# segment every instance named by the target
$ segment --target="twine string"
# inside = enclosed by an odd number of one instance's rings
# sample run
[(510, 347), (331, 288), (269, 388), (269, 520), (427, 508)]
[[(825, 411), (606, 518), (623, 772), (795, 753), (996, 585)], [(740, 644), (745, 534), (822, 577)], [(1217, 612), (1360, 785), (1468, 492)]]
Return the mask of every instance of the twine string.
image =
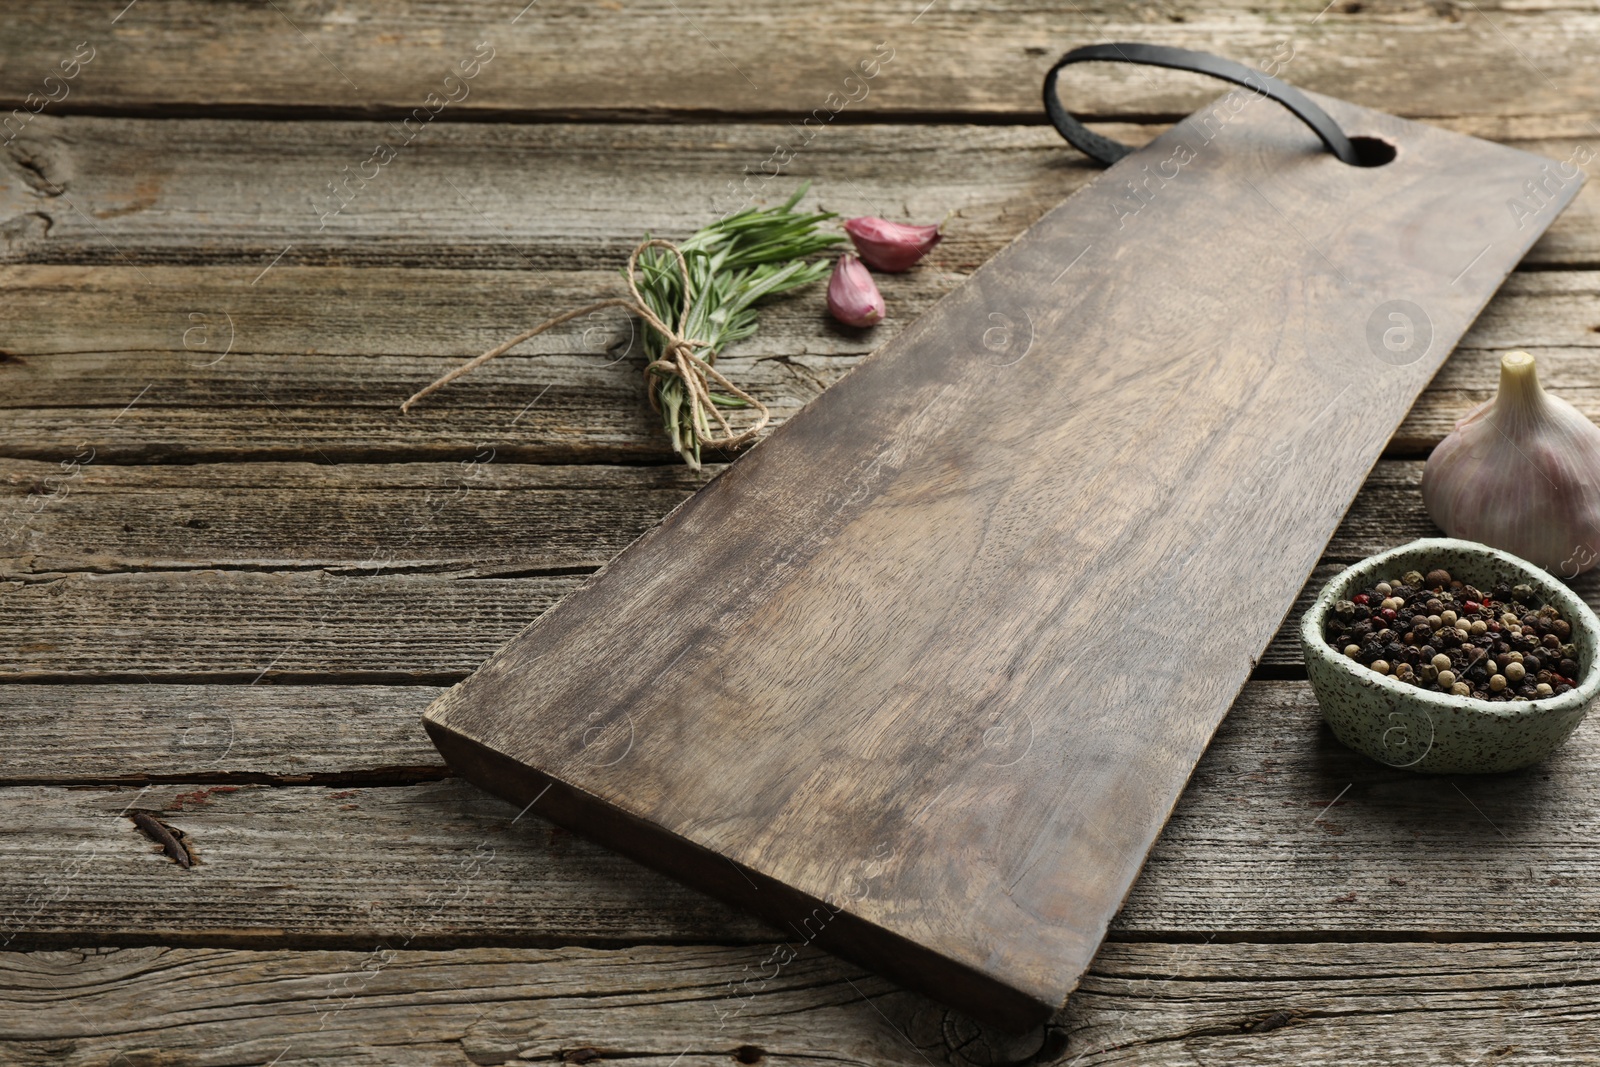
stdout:
[[(770, 411), (763, 403), (733, 383), (712, 365), (716, 353), (702, 359), (695, 349), (711, 350), (708, 342), (683, 335), (693, 304), (688, 263), (680, 250), (671, 241), (650, 238), (637, 245), (629, 256), (626, 275), (631, 296), (602, 300), (556, 315), (449, 371), (408, 398), (399, 408), (406, 414), (415, 403), (533, 337), (573, 319), (605, 308), (624, 307), (639, 317), (664, 340), (661, 354), (644, 368), (650, 405), (659, 413), (660, 403), (653, 388), (648, 388), (652, 376), (679, 377), (687, 394), (691, 428), (700, 446), (729, 447), (743, 443), (759, 434), (770, 421)], [(674, 323), (664, 322), (649, 306), (638, 289), (637, 270), (639, 257), (650, 248), (666, 248), (676, 260), (682, 278), (683, 300)], [(735, 431), (712, 398), (711, 384), (748, 405), (757, 414), (755, 423), (742, 431)], [(711, 432), (707, 412), (715, 421), (720, 433)]]

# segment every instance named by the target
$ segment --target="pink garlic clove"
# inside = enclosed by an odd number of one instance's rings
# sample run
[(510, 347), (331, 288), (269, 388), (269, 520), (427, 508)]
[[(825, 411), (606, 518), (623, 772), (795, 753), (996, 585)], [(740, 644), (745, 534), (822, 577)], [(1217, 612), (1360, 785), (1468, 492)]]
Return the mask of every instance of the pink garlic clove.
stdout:
[(839, 321), (848, 325), (862, 327), (872, 326), (883, 319), (886, 313), (885, 302), (869, 272), (855, 256), (843, 255), (837, 261), (827, 288), (827, 301), (830, 312)]
[(907, 271), (941, 240), (940, 226), (934, 225), (921, 226), (897, 223), (874, 217), (861, 217), (848, 220), (844, 223), (844, 228), (864, 262), (873, 269), (893, 273)]

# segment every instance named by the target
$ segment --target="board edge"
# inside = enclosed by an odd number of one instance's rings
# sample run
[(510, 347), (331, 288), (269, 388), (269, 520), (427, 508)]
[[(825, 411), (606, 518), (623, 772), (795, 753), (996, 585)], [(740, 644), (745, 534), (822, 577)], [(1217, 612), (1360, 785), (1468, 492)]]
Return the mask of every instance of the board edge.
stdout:
[[(973, 1019), (1012, 1033), (1045, 1024), (1062, 1004), (1044, 1001), (982, 972), (944, 956), (834, 905), (805, 894), (552, 776), (517, 762), (425, 713), (422, 724), (449, 767), (481, 789), (524, 810), (539, 803), (538, 815), (700, 892), (753, 915), (775, 927), (775, 933), (786, 939), (789, 931), (801, 934), (801, 945), (814, 945), (895, 981)], [(815, 931), (807, 933), (820, 914)]]

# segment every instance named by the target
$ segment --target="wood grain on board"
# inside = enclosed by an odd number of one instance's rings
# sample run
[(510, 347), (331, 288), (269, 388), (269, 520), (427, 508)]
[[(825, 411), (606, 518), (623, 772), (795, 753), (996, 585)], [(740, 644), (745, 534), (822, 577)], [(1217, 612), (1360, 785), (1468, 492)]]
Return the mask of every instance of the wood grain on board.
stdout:
[[(975, 1014), (1012, 1027), (1048, 1016), (1077, 984), (1207, 742), (1405, 410), (1574, 186), (1529, 220), (1505, 208), (1546, 160), (1329, 100), (1346, 130), (1389, 139), (1399, 154), (1387, 167), (1343, 167), (1279, 108), (1207, 109), (1141, 149), (1058, 208), (440, 700), (426, 723), (450, 763), (485, 787)], [(1401, 293), (1423, 342), (1397, 358), (1367, 335)], [(1238, 607), (1222, 625), (1184, 626), (1185, 606), (1221, 601)]]

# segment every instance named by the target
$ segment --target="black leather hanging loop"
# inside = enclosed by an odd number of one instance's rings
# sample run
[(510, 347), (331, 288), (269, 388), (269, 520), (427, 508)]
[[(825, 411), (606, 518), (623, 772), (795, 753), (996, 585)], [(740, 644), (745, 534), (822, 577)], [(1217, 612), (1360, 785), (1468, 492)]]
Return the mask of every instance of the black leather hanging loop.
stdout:
[(1103, 165), (1110, 165), (1134, 150), (1129, 146), (1090, 131), (1061, 104), (1056, 90), (1060, 70), (1072, 64), (1091, 61), (1132, 63), (1200, 73), (1237, 84), (1282, 104), (1310, 127), (1337, 158), (1348, 165), (1362, 165), (1356, 150), (1347, 136), (1325, 111), (1293, 86), (1244, 65), (1210, 54), (1181, 48), (1134, 43), (1108, 43), (1082, 47), (1068, 52), (1047, 72), (1043, 89), (1044, 106), (1054, 126), (1070, 144)]

